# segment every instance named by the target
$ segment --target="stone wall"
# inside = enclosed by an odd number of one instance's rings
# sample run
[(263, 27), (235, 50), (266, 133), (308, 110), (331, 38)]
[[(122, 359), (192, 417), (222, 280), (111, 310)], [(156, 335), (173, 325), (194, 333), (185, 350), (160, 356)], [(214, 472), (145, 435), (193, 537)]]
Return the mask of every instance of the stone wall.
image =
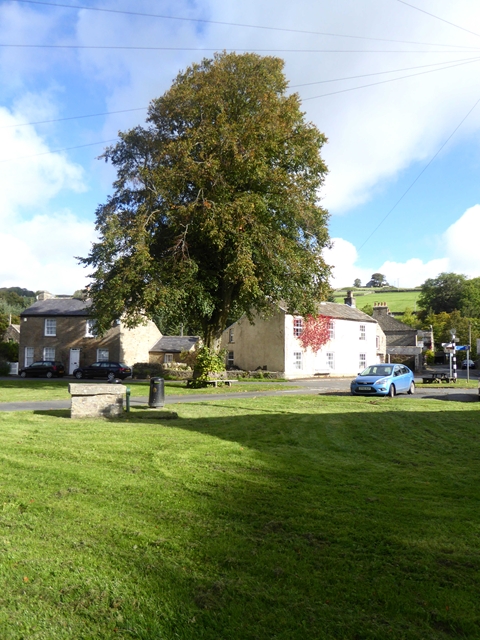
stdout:
[(80, 418), (117, 417), (123, 415), (123, 399), (127, 389), (123, 385), (111, 384), (79, 383), (69, 384), (68, 390), (71, 395), (71, 417), (76, 419)]

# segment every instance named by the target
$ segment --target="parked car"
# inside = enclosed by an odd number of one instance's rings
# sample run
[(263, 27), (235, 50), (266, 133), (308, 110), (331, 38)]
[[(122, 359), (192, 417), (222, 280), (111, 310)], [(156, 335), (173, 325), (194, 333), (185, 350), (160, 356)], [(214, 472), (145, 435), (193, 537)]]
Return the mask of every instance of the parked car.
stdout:
[(19, 370), (18, 375), (24, 378), (27, 377), (44, 377), (51, 378), (55, 376), (62, 377), (65, 373), (64, 365), (60, 362), (52, 361), (39, 361), (33, 363), (30, 365)]
[(473, 360), (469, 359), (468, 360), (464, 360), (461, 365), (461, 368), (464, 369), (471, 368), (469, 369), (475, 368), (475, 363)]
[(376, 395), (393, 397), (398, 393), (406, 392), (412, 395), (415, 391), (414, 373), (407, 367), (400, 364), (375, 364), (368, 367), (353, 380), (351, 384), (351, 391), (352, 395)]
[(100, 361), (87, 366), (78, 368), (73, 371), (73, 375), (78, 379), (87, 378), (105, 378), (109, 380), (116, 379), (114, 378), (124, 379), (132, 375), (132, 369), (122, 362)]

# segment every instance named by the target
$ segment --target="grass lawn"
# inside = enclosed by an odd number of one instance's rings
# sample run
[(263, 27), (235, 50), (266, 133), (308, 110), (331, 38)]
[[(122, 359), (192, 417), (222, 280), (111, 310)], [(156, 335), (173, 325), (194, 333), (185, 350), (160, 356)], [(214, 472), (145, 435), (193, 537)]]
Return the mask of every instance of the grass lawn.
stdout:
[[(25, 380), (13, 379), (0, 381), (0, 402), (42, 401), (70, 399), (68, 388), (69, 383), (75, 384), (79, 381), (72, 379), (45, 379)], [(230, 387), (223, 386), (218, 388), (194, 389), (187, 389), (184, 383), (173, 381), (165, 381), (165, 395), (195, 395), (199, 393), (214, 394), (248, 391), (263, 391), (294, 388), (277, 379), (270, 381), (244, 381), (236, 383)], [(123, 384), (130, 387), (132, 396), (149, 396), (149, 383), (130, 380), (126, 379)], [(84, 383), (93, 381), (80, 381)]]
[[(356, 306), (360, 309), (366, 305), (374, 305), (375, 302), (386, 302), (391, 312), (403, 312), (408, 308), (415, 310), (420, 293), (420, 290), (401, 291), (384, 291), (376, 289), (364, 289), (362, 290), (354, 290), (354, 294), (356, 301)], [(347, 293), (344, 291), (334, 293), (334, 301), (343, 304)]]
[(167, 407), (180, 417), (166, 421), (158, 411), (136, 410), (123, 420), (70, 420), (66, 411), (0, 413), (0, 637), (4, 640), (30, 639), (253, 640), (358, 640), (362, 639), (435, 640), (454, 638), (480, 639), (480, 465), (479, 404), (437, 400), (298, 396), (186, 403)]

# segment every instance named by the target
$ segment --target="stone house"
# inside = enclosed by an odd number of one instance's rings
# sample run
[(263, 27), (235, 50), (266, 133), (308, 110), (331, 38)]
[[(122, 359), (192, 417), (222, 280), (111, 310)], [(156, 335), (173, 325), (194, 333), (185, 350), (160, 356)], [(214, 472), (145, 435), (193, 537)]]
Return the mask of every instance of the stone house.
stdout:
[(416, 370), (421, 370), (422, 366), (422, 346), (418, 345), (419, 340), (418, 337), (419, 331), (393, 317), (390, 312), (386, 303), (379, 303), (375, 302), (373, 309), (373, 318), (378, 321), (386, 337), (386, 352), (388, 361), (406, 363), (412, 366)]
[(130, 330), (119, 320), (101, 337), (96, 337), (94, 323), (89, 314), (91, 302), (67, 297), (56, 297), (45, 293), (40, 295), (36, 302), (20, 314), (20, 331), (19, 360), (21, 368), (39, 360), (54, 360), (63, 362), (67, 374), (71, 374), (76, 367), (90, 364), (96, 361), (117, 361), (132, 365), (137, 362), (149, 362), (149, 350), (158, 342), (162, 335), (154, 323), (150, 321)]
[(6, 342), (11, 341), (19, 343), (20, 335), (20, 325), (10, 324), (5, 331), (1, 339)]
[(221, 345), (227, 352), (227, 367), (238, 367), (245, 370), (255, 370), (259, 368), (281, 372), (289, 378), (309, 377), (324, 374), (341, 377), (355, 375), (370, 364), (384, 361), (386, 344), (384, 333), (376, 320), (356, 308), (353, 297), (349, 296), (347, 304), (323, 302), (318, 305), (318, 313), (329, 318), (330, 340), (316, 353), (309, 348), (304, 349), (298, 339), (303, 329), (304, 319), (300, 316), (290, 314), (281, 306), (276, 307), (269, 317), (256, 316), (252, 325), (245, 315), (225, 330), (222, 336)]
[(199, 340), (199, 336), (162, 336), (154, 346), (150, 349), (149, 358), (149, 363), (169, 364), (180, 361), (180, 354), (183, 352), (193, 352)]

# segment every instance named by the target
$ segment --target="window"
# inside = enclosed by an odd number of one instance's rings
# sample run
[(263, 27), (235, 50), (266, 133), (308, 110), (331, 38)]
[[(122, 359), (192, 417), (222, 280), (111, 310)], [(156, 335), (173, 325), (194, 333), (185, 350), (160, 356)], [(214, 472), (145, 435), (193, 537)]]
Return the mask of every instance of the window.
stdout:
[(327, 368), (332, 369), (332, 370), (335, 369), (335, 362), (334, 353), (332, 352), (327, 352), (326, 354), (326, 358)]
[(101, 361), (104, 362), (109, 360), (109, 350), (107, 349), (97, 349), (97, 361)]
[(359, 339), (362, 340), (366, 340), (366, 325), (362, 324), (361, 326), (360, 324), (360, 334)]
[(29, 366), (33, 363), (34, 359), (34, 348), (30, 347), (26, 347), (25, 350), (25, 366)]
[(299, 337), (303, 332), (303, 319), (301, 318), (294, 318), (293, 331), (293, 333), (295, 337)]
[(366, 354), (362, 353), (360, 354), (359, 355), (359, 370), (362, 371), (366, 368)]
[(229, 329), (229, 337), (228, 341), (229, 343), (233, 343), (234, 341), (234, 329), (230, 328), (232, 329)]
[(293, 365), (295, 369), (300, 370), (302, 369), (302, 352), (294, 352), (293, 357), (294, 355), (294, 360)]
[(95, 320), (91, 319), (87, 319), (86, 322), (86, 328), (85, 337), (96, 337), (96, 325)]
[(234, 353), (233, 351), (229, 351), (228, 353), (227, 362), (227, 366), (234, 366)]
[(335, 337), (335, 325), (333, 320), (330, 320), (328, 324), (329, 338), (329, 340), (333, 340)]
[(376, 339), (376, 349), (379, 350), (380, 348), (380, 338), (377, 334)]
[(173, 361), (173, 354), (171, 353), (165, 353), (164, 356), (164, 363), (172, 363)]
[(55, 361), (55, 348), (49, 347), (45, 347), (43, 350), (43, 360), (51, 361)]
[(45, 318), (45, 328), (44, 335), (47, 336), (56, 336), (56, 319), (49, 318)]

